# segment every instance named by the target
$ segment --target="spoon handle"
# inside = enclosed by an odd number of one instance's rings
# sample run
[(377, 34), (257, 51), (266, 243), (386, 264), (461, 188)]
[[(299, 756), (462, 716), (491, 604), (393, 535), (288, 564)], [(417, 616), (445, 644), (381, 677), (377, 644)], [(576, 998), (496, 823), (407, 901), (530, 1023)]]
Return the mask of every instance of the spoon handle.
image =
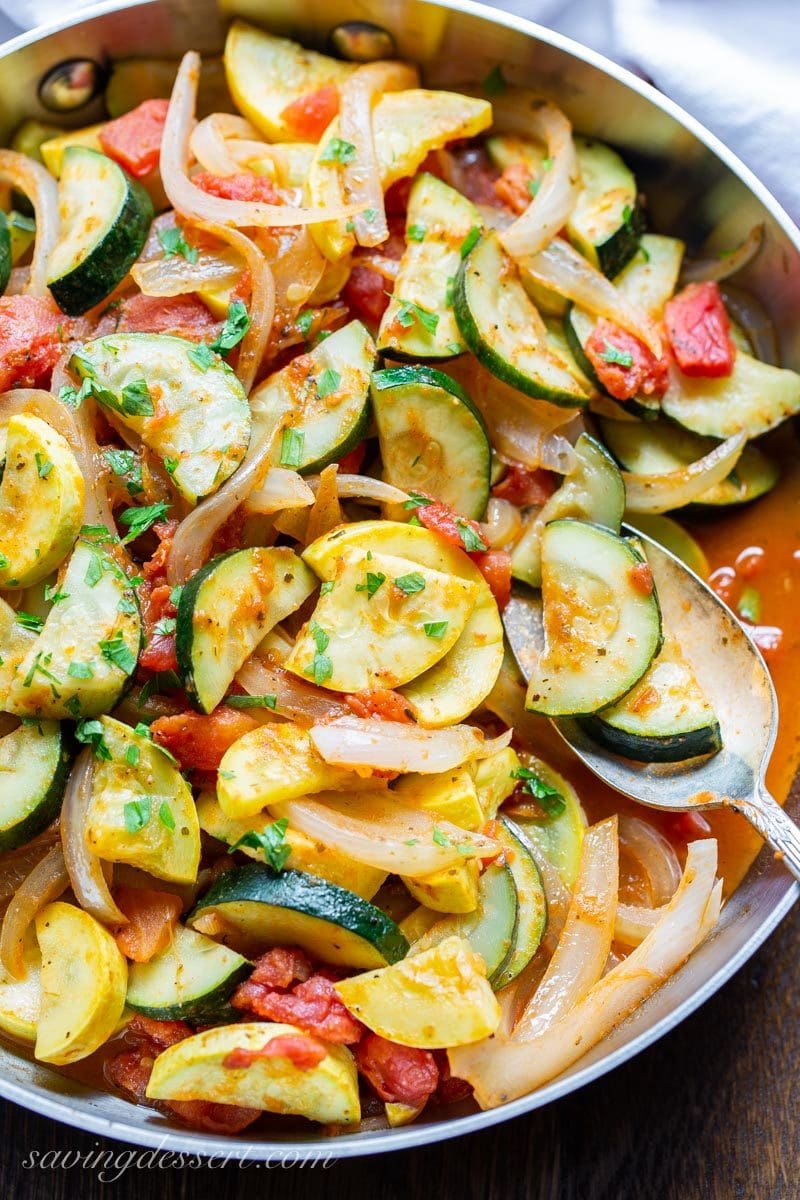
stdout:
[(781, 807), (762, 784), (752, 799), (736, 802), (734, 807), (744, 815), (773, 849), (796, 879), (800, 882), (800, 829)]

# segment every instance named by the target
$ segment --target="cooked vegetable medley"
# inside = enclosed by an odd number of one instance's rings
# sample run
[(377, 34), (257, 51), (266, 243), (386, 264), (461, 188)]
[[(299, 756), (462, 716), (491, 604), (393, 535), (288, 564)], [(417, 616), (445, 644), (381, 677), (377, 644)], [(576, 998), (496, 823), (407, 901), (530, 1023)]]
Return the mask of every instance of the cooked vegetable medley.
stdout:
[[(753, 309), (724, 282), (759, 248), (759, 230), (725, 259), (691, 260), (679, 239), (647, 231), (647, 209), (631, 168), (612, 146), (576, 135), (559, 107), (494, 70), (482, 89), (427, 91), (412, 64), (335, 60), (236, 21), (220, 63), (130, 60), (112, 68), (105, 123), (67, 132), (27, 120), (0, 156), (0, 834), (0, 1030), (58, 1068), (99, 1056), (110, 1088), (199, 1130), (236, 1133), (269, 1112), (339, 1126), (409, 1123), (425, 1108), (475, 1101), (488, 1108), (529, 1092), (568, 1069), (682, 964), (717, 922), (723, 892), (713, 828), (702, 818), (663, 819), (616, 798), (598, 808), (583, 776), (573, 777), (544, 717), (575, 716), (607, 750), (642, 763), (679, 761), (720, 751), (720, 722), (661, 610), (640, 530), (708, 574), (701, 545), (666, 512), (718, 513), (762, 496), (777, 483), (777, 464), (755, 440), (800, 410), (800, 376), (775, 365)], [(526, 662), (527, 690), (505, 645), (501, 618), (512, 588), (541, 590), (544, 640)], [(759, 635), (760, 593), (747, 587), (738, 609)]]

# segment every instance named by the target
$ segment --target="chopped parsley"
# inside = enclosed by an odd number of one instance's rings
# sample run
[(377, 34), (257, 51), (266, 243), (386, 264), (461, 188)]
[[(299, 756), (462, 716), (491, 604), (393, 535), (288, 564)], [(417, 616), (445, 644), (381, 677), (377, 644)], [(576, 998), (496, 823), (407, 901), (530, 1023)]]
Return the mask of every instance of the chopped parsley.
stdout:
[(296, 468), (300, 466), (303, 460), (304, 438), (304, 431), (292, 428), (288, 428), (283, 431), (281, 444), (280, 463), (283, 467)]
[(307, 337), (314, 320), (314, 314), (312, 310), (308, 309), (298, 315), (295, 321), (295, 325), (305, 338)]
[(193, 264), (197, 262), (199, 254), (198, 249), (189, 245), (185, 239), (183, 232), (178, 226), (157, 230), (157, 236), (165, 258), (169, 258), (179, 254), (190, 263)]
[(131, 834), (137, 833), (150, 821), (152, 813), (152, 806), (150, 797), (141, 797), (135, 800), (125, 803), (123, 810), (124, 822), (126, 831)]
[(177, 585), (171, 589), (169, 600), (173, 607), (178, 608), (183, 590), (183, 585)]
[(527, 190), (532, 198), (537, 195), (540, 188), (540, 182), (534, 179), (528, 179), (526, 186)]
[(103, 456), (114, 474), (119, 477), (130, 476), (126, 483), (126, 488), (130, 495), (134, 496), (143, 492), (142, 473), (140, 460), (134, 451), (129, 449), (111, 449), (103, 451)]
[(132, 743), (126, 748), (125, 755), (125, 760), (127, 765), (134, 767), (138, 765), (140, 758), (140, 750), (138, 746)]
[(156, 411), (146, 382), (143, 377), (141, 380), (135, 380), (123, 387), (121, 395), (121, 409), (124, 414), (131, 416), (152, 416)]
[(371, 600), (376, 593), (386, 580), (386, 576), (382, 573), (378, 572), (367, 572), (366, 577), (366, 582), (361, 584), (357, 584), (355, 588), (356, 592), (366, 592), (368, 600)]
[(628, 351), (620, 350), (619, 348), (608, 341), (604, 339), (604, 348), (599, 357), (609, 364), (616, 364), (624, 368), (629, 368), (633, 366), (633, 355)]
[(89, 563), (85, 572), (84, 581), (87, 587), (92, 588), (101, 580), (105, 572), (105, 568), (102, 557), (96, 552), (92, 551)]
[(488, 73), (483, 82), (483, 90), (486, 95), (491, 96), (502, 95), (506, 89), (506, 82), (503, 75), (501, 66), (498, 64)]
[(291, 853), (291, 848), (285, 839), (288, 823), (287, 818), (281, 818), (264, 827), (262, 831), (250, 830), (229, 847), (231, 852), (243, 846), (252, 849), (261, 851), (264, 855), (265, 861), (276, 871), (282, 871)]
[(426, 228), (423, 224), (415, 223), (408, 226), (406, 232), (407, 239), (418, 243), (424, 241), (426, 232)]
[(201, 371), (205, 372), (214, 364), (216, 356), (205, 342), (200, 342), (199, 344), (191, 348), (187, 352), (187, 356)]
[(162, 801), (158, 811), (158, 818), (161, 824), (170, 831), (174, 831), (176, 825), (174, 816), (170, 807), (166, 801)]
[(423, 624), (425, 634), (430, 638), (441, 640), (445, 635), (449, 625), (449, 621), (444, 621), (428, 622)]
[(418, 572), (411, 572), (397, 578), (393, 581), (397, 587), (407, 595), (415, 594), (424, 590), (426, 585), (424, 577)]
[(441, 847), (449, 847), (451, 844), (450, 839), (438, 827), (434, 826), (432, 833), (432, 838), (433, 842)]
[(354, 161), (356, 154), (356, 149), (355, 145), (340, 138), (336, 137), (328, 142), (319, 157), (319, 163), (337, 163), (341, 165), (345, 165)]
[(46, 479), (53, 470), (53, 463), (44, 457), (38, 450), (34, 455), (36, 464), (38, 476), (42, 479)]
[(123, 634), (120, 630), (112, 638), (99, 641), (98, 646), (102, 655), (105, 660), (119, 669), (126, 675), (130, 675), (136, 667), (137, 659), (126, 644)]
[(511, 772), (511, 778), (523, 780), (522, 790), (533, 796), (548, 817), (556, 817), (566, 810), (566, 802), (562, 794), (555, 788), (542, 779), (537, 773), (529, 768), (522, 766)]
[(439, 315), (428, 310), (413, 301), (403, 301), (400, 305), (395, 318), (403, 328), (410, 328), (416, 321), (432, 335), (436, 333), (439, 321)]
[(180, 464), (180, 458), (176, 457), (166, 456), (163, 460), (164, 466), (167, 472), (170, 476), (174, 476)]
[(234, 695), (226, 698), (225, 703), (228, 707), (237, 709), (256, 708), (267, 708), (275, 711), (277, 704), (277, 696), (272, 694), (266, 694), (262, 695)]
[(69, 594), (58, 591), (58, 584), (53, 585), (46, 584), (44, 590), (44, 598), (45, 602), (49, 602), (54, 604), (69, 598)]
[(163, 520), (167, 515), (170, 505), (163, 501), (159, 501), (154, 504), (146, 506), (128, 508), (121, 513), (119, 519), (120, 524), (130, 530), (123, 539), (123, 544), (129, 543), (151, 528), (153, 524)]
[(328, 634), (316, 621), (312, 620), (309, 628), (317, 650), (311, 665), (306, 671), (313, 679), (315, 684), (320, 686), (332, 676), (333, 667), (330, 659), (324, 652), (328, 647), (330, 639)]
[(68, 667), (67, 673), (69, 677), (82, 680), (93, 678), (93, 670), (90, 664), (84, 662), (72, 661)]
[(434, 503), (432, 499), (421, 494), (413, 492), (409, 492), (409, 499), (403, 503), (404, 510), (415, 510), (420, 507), (425, 507)]
[(44, 625), (44, 620), (40, 617), (20, 610), (16, 612), (16, 622), (29, 632), (40, 633)]
[(80, 530), (80, 536), (85, 539), (91, 539), (97, 544), (102, 544), (117, 541), (116, 535), (111, 533), (106, 525), (83, 525)]
[(100, 721), (96, 719), (80, 721), (75, 730), (75, 736), (79, 742), (91, 746), (94, 756), (100, 760), (111, 761), (111, 754), (103, 735), (103, 727)]
[(224, 326), (220, 333), (209, 345), (209, 349), (224, 355), (240, 343), (250, 328), (251, 321), (245, 305), (241, 300), (235, 300), (229, 305)]
[(476, 531), (472, 524), (463, 518), (457, 517), (455, 523), (461, 540), (465, 550), (469, 553), (486, 551), (488, 547), (482, 538), (479, 532)]
[(623, 207), (622, 212), (622, 216), (623, 222), (630, 222), (633, 212), (631, 205), (626, 203)]
[(153, 628), (154, 634), (162, 637), (171, 635), (175, 632), (176, 624), (176, 618), (167, 616), (159, 619), (155, 624)]
[(461, 244), (459, 252), (462, 259), (466, 258), (479, 240), (481, 235), (481, 231), (479, 226), (473, 226), (464, 239)]
[(326, 367), (318, 378), (316, 382), (317, 395), (321, 400), (336, 392), (340, 385), (341, 381), (341, 377), (340, 373), (331, 367)]
[(323, 596), (331, 593), (334, 589), (335, 585), (335, 581), (331, 580), (323, 582), (320, 589), (320, 595)]

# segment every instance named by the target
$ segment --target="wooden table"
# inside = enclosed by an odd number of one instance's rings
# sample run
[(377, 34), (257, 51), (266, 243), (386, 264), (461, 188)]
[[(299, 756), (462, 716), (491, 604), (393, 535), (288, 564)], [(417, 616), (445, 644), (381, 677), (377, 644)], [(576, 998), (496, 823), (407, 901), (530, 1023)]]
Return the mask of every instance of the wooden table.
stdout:
[(387, 1156), (339, 1163), (330, 1167), (267, 1171), (257, 1164), (186, 1170), (130, 1170), (115, 1182), (103, 1183), (94, 1173), (80, 1169), (24, 1169), (25, 1156), (32, 1151), (65, 1150), (92, 1151), (103, 1145), (121, 1152), (126, 1148), (52, 1123), (11, 1105), (0, 1105), (0, 1200), (106, 1200), (110, 1196), (133, 1200), (247, 1200), (251, 1197), (314, 1200), (406, 1200), (410, 1197), (440, 1200), (642, 1200), (798, 1200), (800, 1196), (800, 1002), (797, 995), (800, 954), (800, 910), (798, 906), (756, 956), (715, 996), (675, 1032), (611, 1075), (545, 1109), (465, 1139)]

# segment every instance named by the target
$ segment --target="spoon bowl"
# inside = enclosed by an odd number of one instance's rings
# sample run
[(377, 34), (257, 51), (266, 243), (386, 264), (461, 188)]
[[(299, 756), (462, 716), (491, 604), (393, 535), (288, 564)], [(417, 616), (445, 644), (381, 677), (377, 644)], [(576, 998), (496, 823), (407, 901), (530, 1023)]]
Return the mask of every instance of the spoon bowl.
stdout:
[[(727, 806), (741, 812), (766, 839), (796, 877), (800, 880), (800, 832), (767, 790), (764, 776), (776, 739), (778, 712), (777, 698), (764, 659), (740, 622), (713, 590), (673, 554), (637, 530), (623, 526), (623, 531), (640, 539), (651, 568), (665, 626), (675, 636), (719, 719), (723, 748), (714, 755), (667, 763), (640, 763), (611, 753), (594, 741), (579, 718), (555, 717), (552, 723), (579, 759), (603, 781), (623, 794), (649, 807), (682, 811)], [(506, 636), (526, 681), (543, 644), (541, 595), (517, 585), (503, 614)]]

